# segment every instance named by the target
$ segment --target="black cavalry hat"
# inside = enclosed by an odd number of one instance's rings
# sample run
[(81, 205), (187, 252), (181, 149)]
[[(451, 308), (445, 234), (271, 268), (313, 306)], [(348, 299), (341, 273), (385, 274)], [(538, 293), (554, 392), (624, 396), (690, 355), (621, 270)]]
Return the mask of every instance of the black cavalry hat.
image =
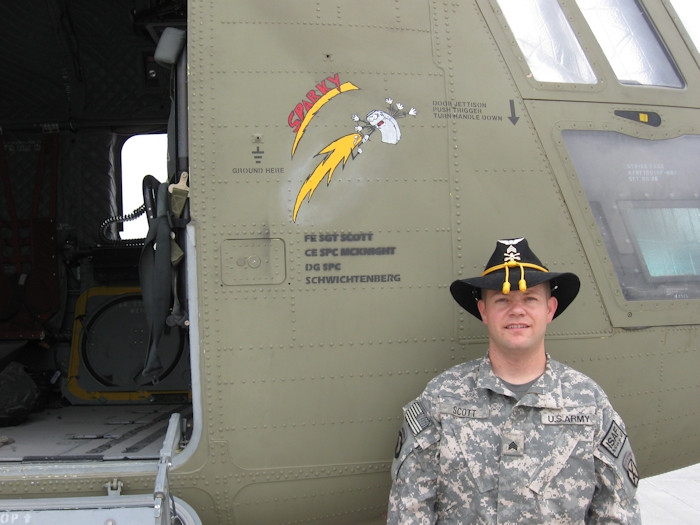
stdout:
[(498, 240), (497, 245), (481, 276), (477, 277), (454, 281), (450, 288), (453, 297), (460, 306), (479, 319), (482, 319), (478, 310), (477, 303), (481, 296), (481, 289), (501, 290), (504, 294), (508, 294), (513, 287), (522, 291), (545, 282), (551, 282), (551, 294), (558, 299), (558, 306), (554, 316), (555, 318), (564, 311), (575, 298), (578, 293), (580, 286), (579, 278), (573, 273), (561, 273), (549, 272), (531, 250), (525, 238)]

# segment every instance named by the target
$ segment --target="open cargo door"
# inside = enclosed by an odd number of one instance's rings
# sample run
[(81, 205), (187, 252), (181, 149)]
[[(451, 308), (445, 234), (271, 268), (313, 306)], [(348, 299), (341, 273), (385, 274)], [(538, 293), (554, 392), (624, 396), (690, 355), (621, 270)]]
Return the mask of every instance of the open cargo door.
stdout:
[(201, 525), (202, 523), (195, 511), (186, 503), (170, 494), (168, 474), (172, 460), (181, 438), (181, 419), (179, 414), (172, 414), (160, 454), (158, 469), (153, 494), (121, 496), (122, 483), (117, 479), (105, 485), (108, 495), (100, 497), (88, 497), (4, 500), (0, 504), (0, 523), (43, 525), (58, 525), (69, 523), (78, 525), (85, 524), (102, 523), (112, 525), (127, 523), (131, 525), (173, 525), (175, 517), (184, 525)]

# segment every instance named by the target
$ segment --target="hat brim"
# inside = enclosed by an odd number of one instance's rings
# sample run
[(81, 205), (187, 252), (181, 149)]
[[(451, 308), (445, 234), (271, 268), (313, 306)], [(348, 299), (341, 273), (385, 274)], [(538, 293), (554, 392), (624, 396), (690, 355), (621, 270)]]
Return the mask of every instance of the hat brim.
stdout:
[[(504, 282), (504, 272), (496, 272), (485, 276), (454, 281), (450, 287), (450, 292), (457, 303), (471, 314), (481, 320), (477, 304), (480, 298), (482, 289), (501, 290)], [(563, 273), (532, 271), (526, 271), (525, 278), (529, 288), (547, 282), (551, 282), (551, 294), (559, 302), (553, 318), (557, 317), (568, 307), (578, 294), (580, 287), (580, 280), (574, 273)], [(518, 290), (518, 281), (520, 277), (520, 272), (510, 272), (509, 281), (513, 290)]]

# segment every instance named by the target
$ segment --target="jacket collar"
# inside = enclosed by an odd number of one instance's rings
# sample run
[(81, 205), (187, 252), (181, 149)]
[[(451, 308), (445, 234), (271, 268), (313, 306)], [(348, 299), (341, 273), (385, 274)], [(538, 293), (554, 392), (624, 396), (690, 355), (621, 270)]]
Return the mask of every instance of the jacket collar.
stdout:
[[(546, 364), (545, 371), (530, 388), (518, 404), (541, 408), (551, 408), (556, 409), (563, 408), (563, 400), (561, 382), (553, 370), (553, 364), (549, 354), (545, 354), (547, 359)], [(502, 395), (513, 396), (513, 393), (508, 389), (500, 378), (493, 371), (488, 354), (481, 359), (476, 383), (476, 387), (482, 389), (487, 389)]]

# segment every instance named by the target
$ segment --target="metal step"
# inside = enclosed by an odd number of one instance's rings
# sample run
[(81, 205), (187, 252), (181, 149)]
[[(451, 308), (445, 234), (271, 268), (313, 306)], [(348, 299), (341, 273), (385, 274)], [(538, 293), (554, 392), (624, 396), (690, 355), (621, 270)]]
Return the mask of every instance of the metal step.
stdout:
[(201, 525), (201, 521), (194, 510), (183, 501), (172, 496), (169, 489), (169, 470), (180, 442), (181, 434), (181, 414), (173, 413), (170, 417), (160, 451), (154, 490), (152, 494), (121, 496), (122, 482), (116, 479), (105, 485), (108, 495), (99, 497), (43, 498), (12, 500), (0, 500), (0, 524), (62, 525), (68, 523), (79, 525), (92, 525), (96, 524), (113, 525), (173, 525), (177, 523), (184, 525)]

